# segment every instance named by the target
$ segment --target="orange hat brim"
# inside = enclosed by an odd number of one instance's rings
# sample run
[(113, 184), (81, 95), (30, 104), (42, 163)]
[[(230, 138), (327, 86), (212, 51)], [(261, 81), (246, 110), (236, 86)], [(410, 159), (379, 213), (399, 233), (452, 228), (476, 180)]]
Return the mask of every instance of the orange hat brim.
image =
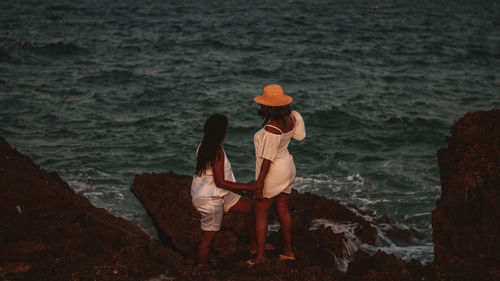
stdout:
[(293, 100), (293, 98), (287, 95), (280, 96), (278, 99), (271, 99), (262, 95), (263, 96), (258, 96), (254, 98), (254, 101), (257, 103), (268, 106), (284, 106), (290, 104)]

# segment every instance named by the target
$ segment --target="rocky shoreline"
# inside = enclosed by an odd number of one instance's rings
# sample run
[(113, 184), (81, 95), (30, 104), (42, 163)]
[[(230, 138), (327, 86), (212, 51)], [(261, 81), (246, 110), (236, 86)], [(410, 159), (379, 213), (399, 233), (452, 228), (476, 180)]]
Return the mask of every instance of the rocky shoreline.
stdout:
[[(155, 242), (141, 229), (125, 219), (113, 216), (103, 209), (92, 206), (86, 198), (75, 193), (57, 174), (45, 172), (0, 137), (0, 280), (158, 280), (172, 278), (179, 280), (500, 280), (500, 110), (469, 113), (456, 123), (447, 139), (448, 147), (438, 151), (442, 189), (442, 193), (432, 217), (435, 262), (423, 265), (415, 259), (409, 262), (397, 259), (394, 255), (375, 250), (380, 243), (380, 225), (384, 225), (384, 235), (402, 245), (410, 245), (418, 240), (419, 232), (411, 228), (403, 228), (387, 217), (378, 217), (371, 213), (314, 194), (293, 192), (290, 203), (293, 220), (293, 238), (297, 262), (280, 262), (277, 258), (281, 244), (279, 231), (270, 232), (269, 241), (277, 246), (278, 250), (269, 253), (270, 263), (249, 267), (244, 261), (251, 257), (248, 251), (243, 218), (236, 215), (226, 215), (213, 247), (213, 265), (203, 270), (194, 270), (194, 261), (200, 233), (198, 215), (192, 206), (189, 190), (191, 177), (172, 172), (136, 175), (131, 189), (151, 217), (159, 233), (160, 243)], [(271, 214), (270, 222), (276, 221), (276, 214)]]
[[(163, 244), (177, 251), (182, 257), (180, 263), (184, 262), (187, 266), (179, 271), (182, 275), (182, 280), (198, 280), (202, 279), (227, 280), (267, 279), (290, 280), (335, 280), (340, 279), (357, 280), (374, 268), (364, 268), (373, 264), (391, 264), (395, 269), (389, 273), (380, 268), (385, 276), (392, 276), (397, 279), (404, 272), (411, 272), (412, 280), (430, 279), (434, 273), (431, 265), (424, 266), (418, 261), (414, 260), (410, 263), (399, 261), (394, 256), (378, 251), (373, 257), (365, 253), (378, 243), (377, 232), (373, 225), (382, 224), (390, 226), (390, 231), (384, 234), (404, 244), (411, 244), (416, 234), (414, 230), (401, 227), (387, 217), (377, 217), (371, 213), (362, 211), (353, 206), (347, 207), (334, 200), (309, 193), (293, 192), (290, 199), (290, 210), (293, 216), (293, 230), (294, 248), (297, 258), (296, 262), (280, 262), (277, 256), (281, 247), (280, 235), (278, 231), (269, 233), (269, 241), (277, 246), (277, 250), (269, 253), (272, 263), (255, 266), (251, 268), (244, 262), (252, 257), (248, 252), (245, 225), (243, 217), (235, 214), (225, 214), (223, 222), (223, 227), (217, 235), (212, 248), (215, 261), (209, 269), (194, 273), (189, 266), (194, 266), (200, 231), (198, 214), (191, 204), (190, 187), (192, 176), (178, 175), (171, 171), (167, 173), (136, 175), (131, 189), (152, 218)], [(270, 217), (270, 223), (279, 221), (273, 212)], [(353, 265), (357, 270), (352, 270)]]

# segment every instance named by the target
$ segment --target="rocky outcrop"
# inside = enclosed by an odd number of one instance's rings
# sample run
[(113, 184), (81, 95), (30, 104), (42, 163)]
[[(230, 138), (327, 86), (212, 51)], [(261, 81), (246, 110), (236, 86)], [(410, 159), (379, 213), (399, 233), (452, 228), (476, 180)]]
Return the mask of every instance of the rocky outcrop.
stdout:
[(463, 280), (500, 280), (500, 109), (486, 112), (477, 112), (467, 114), (454, 125), (450, 137), (446, 138), (449, 147), (439, 150), (438, 155), (442, 188), (442, 193), (432, 217), (433, 234), (435, 254), (435, 262), (440, 272), (440, 277), (444, 279)]
[[(280, 262), (277, 257), (281, 247), (281, 236), (279, 232), (271, 232), (268, 241), (277, 246), (277, 250), (269, 253), (271, 263), (250, 268), (244, 262), (252, 257), (247, 250), (248, 241), (243, 217), (236, 214), (225, 214), (221, 231), (217, 234), (212, 249), (212, 255), (215, 261), (211, 268), (203, 271), (193, 271), (188, 267), (179, 270), (182, 280), (238, 280), (242, 279), (261, 280), (337, 280), (341, 279), (358, 280), (366, 275), (367, 280), (378, 280), (389, 275), (395, 278), (413, 273), (412, 278), (399, 280), (419, 280), (423, 277), (429, 280), (433, 275), (431, 266), (423, 266), (415, 260), (410, 264), (398, 260), (392, 255), (380, 252), (373, 259), (367, 254), (361, 257), (358, 253), (361, 247), (373, 248), (377, 240), (377, 231), (372, 225), (379, 223), (389, 224), (402, 242), (409, 243), (414, 237), (414, 230), (400, 228), (391, 220), (385, 217), (375, 217), (372, 213), (359, 210), (352, 206), (347, 207), (334, 200), (308, 193), (300, 193), (293, 191), (290, 200), (290, 208), (293, 218), (293, 234), (294, 248), (297, 258), (296, 262)], [(158, 230), (160, 238), (165, 246), (170, 247), (183, 256), (187, 264), (194, 265), (200, 234), (199, 215), (191, 204), (190, 187), (192, 177), (168, 172), (169, 173), (136, 175), (131, 189), (152, 218)], [(357, 255), (362, 261), (369, 260), (368, 267), (358, 261), (356, 270), (350, 270), (346, 273), (348, 265)], [(270, 224), (278, 223), (278, 219), (275, 213), (270, 213)], [(384, 263), (397, 265), (390, 267), (383, 267)], [(387, 268), (393, 271), (386, 273)]]
[[(194, 269), (194, 262), (200, 234), (198, 214), (191, 205), (190, 189), (191, 177), (172, 173), (136, 175), (131, 188), (155, 223), (163, 246), (157, 245), (138, 227), (91, 205), (87, 199), (78, 195), (55, 173), (47, 173), (0, 138), (0, 279), (13, 280), (144, 280), (156, 276), (173, 276), (180, 280), (452, 280), (500, 280), (500, 193), (500, 110), (468, 114), (454, 125), (451, 136), (447, 138), (448, 148), (438, 151), (442, 188), (442, 194), (432, 218), (435, 258), (435, 262), (424, 266), (417, 261), (406, 262), (376, 249), (380, 242), (378, 230), (384, 229), (384, 235), (399, 245), (412, 245), (420, 234), (413, 228), (401, 228), (394, 221), (314, 194), (293, 192), (289, 201), (293, 219), (293, 238), (297, 261), (281, 263), (277, 258), (281, 245), (280, 232), (271, 232), (268, 241), (277, 246), (277, 250), (269, 253), (271, 262), (250, 267), (244, 262), (250, 258), (244, 218), (231, 214), (225, 215), (222, 229), (218, 234), (213, 246), (213, 265), (203, 270)], [(270, 213), (270, 224), (277, 223), (276, 214)]]
[(138, 227), (125, 219), (113, 216), (103, 209), (92, 206), (86, 198), (76, 194), (57, 174), (44, 172), (26, 156), (20, 154), (2, 138), (0, 138), (0, 279), (13, 280), (142, 280), (162, 274), (168, 270), (167, 264), (175, 268), (175, 259), (178, 255), (175, 251), (155, 245), (147, 234)]

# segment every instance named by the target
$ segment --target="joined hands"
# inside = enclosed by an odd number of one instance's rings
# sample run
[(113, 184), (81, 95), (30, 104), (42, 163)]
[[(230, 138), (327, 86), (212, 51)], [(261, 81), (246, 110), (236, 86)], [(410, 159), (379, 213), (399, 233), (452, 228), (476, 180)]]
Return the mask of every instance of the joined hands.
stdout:
[(253, 185), (257, 188), (253, 189), (254, 192), (253, 197), (254, 200), (259, 200), (263, 199), (263, 191), (264, 181), (253, 181), (252, 184)]

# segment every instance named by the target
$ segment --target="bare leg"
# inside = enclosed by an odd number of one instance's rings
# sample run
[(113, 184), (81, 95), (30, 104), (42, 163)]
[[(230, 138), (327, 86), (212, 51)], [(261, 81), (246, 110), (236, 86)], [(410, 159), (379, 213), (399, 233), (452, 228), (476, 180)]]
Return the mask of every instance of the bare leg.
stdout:
[(290, 213), (288, 208), (288, 204), (289, 194), (284, 193), (280, 193), (276, 199), (276, 209), (279, 216), (282, 230), (283, 237), (285, 245), (283, 254), (286, 256), (295, 257), (292, 248), (291, 228), (292, 226)]
[(254, 211), (254, 204), (249, 200), (244, 198), (240, 198), (238, 202), (229, 209), (229, 213), (230, 212), (240, 213), (246, 215), (246, 219), (249, 236), (249, 243), (250, 243), (249, 247), (251, 251), (255, 251), (257, 247), (256, 240), (255, 218)]
[(218, 231), (206, 231), (202, 230), (202, 235), (200, 244), (198, 252), (198, 264), (207, 264), (211, 246), (211, 244), (217, 232)]
[(257, 249), (257, 254), (254, 260), (255, 263), (261, 263), (266, 261), (265, 253), (265, 247), (266, 239), (268, 224), (268, 214), (269, 210), (273, 203), (276, 197), (272, 198), (263, 198), (265, 199), (255, 201), (255, 211), (256, 227)]

